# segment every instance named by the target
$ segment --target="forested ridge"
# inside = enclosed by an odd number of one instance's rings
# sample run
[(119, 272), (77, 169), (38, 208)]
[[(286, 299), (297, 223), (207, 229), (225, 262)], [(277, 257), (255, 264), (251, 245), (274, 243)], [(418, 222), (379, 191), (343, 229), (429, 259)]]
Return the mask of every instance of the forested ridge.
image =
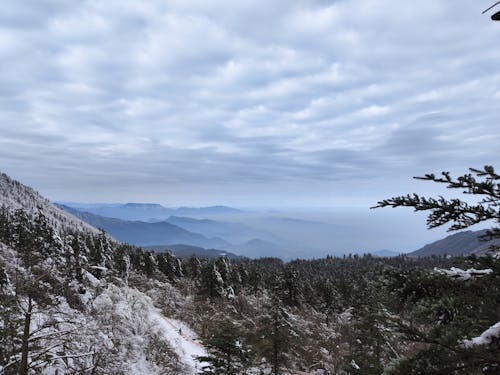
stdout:
[[(500, 374), (500, 308), (500, 261), (493, 255), (462, 258), (434, 257), (414, 258), (406, 257), (380, 258), (368, 255), (285, 262), (275, 258), (249, 259), (179, 259), (169, 253), (156, 253), (115, 241), (104, 233), (70, 225), (55, 225), (53, 216), (46, 216), (44, 207), (14, 208), (4, 204), (0, 209), (0, 371), (6, 374), (48, 373), (81, 374), (190, 374), (198, 371), (205, 374), (290, 374), (298, 371), (319, 374)], [(186, 322), (198, 335), (207, 352), (198, 358), (199, 365), (189, 366), (176, 346), (159, 328), (157, 315)]]

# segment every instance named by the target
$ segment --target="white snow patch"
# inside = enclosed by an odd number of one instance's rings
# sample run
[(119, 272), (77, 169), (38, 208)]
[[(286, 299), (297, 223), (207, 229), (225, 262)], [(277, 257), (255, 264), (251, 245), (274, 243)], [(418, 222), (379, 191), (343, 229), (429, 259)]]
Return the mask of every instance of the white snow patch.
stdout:
[(359, 370), (360, 370), (359, 364), (358, 366), (357, 364), (354, 359), (353, 359), (350, 364), (354, 369)]
[(90, 273), (88, 271), (84, 270), (84, 274), (86, 278), (90, 283), (94, 288), (100, 284), (100, 281), (94, 276)]
[(152, 321), (156, 321), (162, 330), (165, 337), (169, 342), (182, 362), (189, 366), (192, 372), (196, 373), (207, 363), (201, 363), (196, 360), (196, 356), (206, 356), (207, 352), (203, 346), (198, 340), (197, 335), (184, 323), (178, 320), (167, 318), (157, 311), (152, 310), (150, 313), (150, 317)]
[(468, 340), (462, 340), (460, 344), (465, 348), (471, 348), (475, 346), (491, 344), (494, 339), (500, 339), (500, 322), (497, 323), (490, 327), (486, 330), (479, 336)]
[(106, 272), (109, 270), (105, 267), (101, 266), (91, 266), (88, 268), (101, 271)]
[(447, 271), (446, 269), (434, 268), (434, 272), (456, 279), (456, 280), (465, 281), (470, 279), (480, 277), (491, 273), (494, 271), (491, 269), (487, 269), (477, 270), (473, 268), (465, 270), (459, 268), (453, 267)]

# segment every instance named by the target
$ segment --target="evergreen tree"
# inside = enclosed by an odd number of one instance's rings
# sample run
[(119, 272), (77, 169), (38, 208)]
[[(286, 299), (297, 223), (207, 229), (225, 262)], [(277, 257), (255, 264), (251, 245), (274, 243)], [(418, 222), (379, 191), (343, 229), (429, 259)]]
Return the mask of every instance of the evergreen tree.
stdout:
[(143, 253), (142, 251), (142, 258), (143, 270), (150, 279), (153, 275), (155, 271), (156, 267), (156, 261), (152, 253), (148, 251), (144, 251)]
[(165, 252), (167, 253), (162, 253), (156, 254), (156, 257), (159, 271), (163, 273), (171, 282), (176, 283), (177, 279), (183, 276), (182, 265), (179, 259), (169, 252)]
[(416, 211), (430, 211), (427, 220), (428, 228), (435, 228), (450, 223), (449, 231), (454, 231), (464, 229), (476, 224), (487, 221), (492, 221), (497, 225), (487, 232), (486, 238), (500, 238), (500, 175), (496, 174), (493, 166), (485, 166), (482, 170), (470, 168), (470, 172), (453, 180), (449, 172), (442, 172), (442, 177), (438, 177), (433, 174), (427, 174), (423, 177), (414, 177), (417, 179), (431, 181), (443, 184), (449, 189), (459, 189), (465, 194), (472, 195), (480, 197), (476, 203), (469, 203), (459, 199), (446, 199), (440, 195), (438, 199), (422, 197), (416, 194), (395, 197), (379, 201), (374, 208), (383, 207), (412, 207)]
[(215, 264), (217, 269), (225, 284), (229, 282), (231, 271), (230, 263), (228, 258), (226, 257), (220, 257), (216, 260)]
[(194, 255), (188, 259), (185, 263), (185, 266), (183, 267), (185, 271), (186, 276), (190, 277), (191, 279), (196, 280), (200, 277), (201, 271), (202, 266), (200, 260)]
[(201, 374), (212, 375), (236, 375), (245, 374), (251, 362), (251, 353), (249, 347), (243, 342), (237, 326), (230, 319), (225, 319), (219, 323), (213, 335), (202, 342), (207, 349), (209, 355), (197, 357), (197, 360), (206, 364), (203, 368)]
[(203, 267), (201, 271), (201, 275), (200, 288), (199, 290), (201, 294), (209, 297), (213, 299), (222, 297), (226, 295), (225, 284), (223, 279), (216, 265), (211, 262), (207, 262)]
[(301, 280), (295, 267), (295, 265), (287, 264), (284, 268), (282, 278), (282, 282), (280, 288), (283, 302), (288, 306), (299, 306), (301, 303), (303, 298), (301, 288), (301, 286), (305, 280)]
[(113, 254), (113, 260), (114, 268), (120, 277), (126, 280), (128, 279), (130, 264), (131, 263), (129, 254), (133, 251), (132, 245), (124, 244), (120, 244), (115, 250)]
[(394, 353), (390, 352), (390, 331), (387, 326), (386, 320), (382, 306), (373, 298), (369, 298), (363, 306), (353, 310), (353, 319), (351, 327), (352, 332), (351, 335), (350, 352), (346, 359), (346, 370), (350, 374), (377, 375), (382, 373), (385, 366), (388, 361), (388, 357), (393, 357)]
[(49, 224), (47, 219), (43, 213), (40, 210), (36, 215), (33, 222), (34, 226), (33, 231), (33, 242), (31, 246), (34, 251), (31, 256), (33, 257), (35, 254), (40, 255), (44, 258), (54, 253), (63, 246), (56, 241), (54, 230)]
[(331, 279), (327, 279), (315, 283), (314, 288), (318, 295), (317, 303), (319, 304), (319, 309), (325, 316), (325, 323), (329, 326), (330, 320), (330, 316), (335, 312), (340, 309), (340, 296)]
[(1, 207), (0, 208), (0, 241), (6, 244), (10, 244), (12, 239), (12, 235), (11, 222), (10, 214), (7, 208), (8, 207), (3, 206)]
[[(4, 265), (0, 263), (0, 347), (0, 365), (2, 364), (11, 363), (10, 359), (16, 354), (21, 345), (21, 341), (19, 335), (19, 328), (22, 324), (21, 312), (7, 274), (4, 269)], [(5, 370), (7, 375), (9, 372), (14, 375), (16, 367), (12, 366)]]
[(12, 242), (8, 245), (12, 245), (16, 247), (27, 260), (29, 258), (29, 254), (33, 248), (33, 227), (31, 223), (30, 219), (24, 210), (20, 209), (14, 211), (12, 220), (13, 220), (13, 231)]
[(280, 302), (278, 298), (274, 298), (273, 302), (268, 311), (261, 319), (260, 323), (261, 349), (261, 353), (272, 367), (272, 373), (275, 375), (281, 374), (281, 367), (287, 365), (289, 361), (289, 354), (292, 349), (292, 343), (296, 334), (288, 312)]
[[(494, 331), (477, 345), (471, 338), (479, 337), (491, 327), (497, 326), (500, 313), (500, 260), (492, 257), (481, 258), (471, 257), (466, 262), (470, 268), (480, 268), (489, 265), (485, 273), (468, 273), (463, 270), (464, 277), (453, 277), (453, 273), (445, 270), (432, 272), (418, 271), (400, 272), (393, 275), (393, 281), (388, 290), (394, 292), (401, 302), (399, 313), (402, 318), (396, 321), (399, 330), (408, 341), (422, 343), (424, 348), (395, 365), (390, 374), (500, 374), (500, 330)], [(450, 231), (460, 230), (485, 221), (492, 221), (497, 225), (487, 232), (487, 238), (500, 238), (500, 177), (491, 166), (485, 166), (482, 170), (470, 169), (470, 173), (453, 179), (448, 172), (443, 172), (441, 178), (431, 174), (416, 178), (445, 184), (448, 189), (461, 189), (463, 193), (480, 197), (476, 203), (465, 202), (459, 199), (431, 198), (422, 197), (417, 194), (395, 197), (378, 202), (377, 207), (413, 207), (415, 211), (430, 211), (427, 221), (428, 227), (432, 228), (451, 223)]]

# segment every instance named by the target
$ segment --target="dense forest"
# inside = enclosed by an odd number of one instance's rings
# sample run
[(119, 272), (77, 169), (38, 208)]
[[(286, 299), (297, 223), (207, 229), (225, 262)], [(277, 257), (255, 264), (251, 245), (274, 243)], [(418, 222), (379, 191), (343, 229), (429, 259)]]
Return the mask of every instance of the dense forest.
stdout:
[[(404, 256), (383, 258), (368, 255), (285, 262), (275, 258), (249, 259), (179, 259), (167, 252), (159, 253), (117, 242), (105, 234), (62, 224), (39, 208), (12, 208), (4, 205), (0, 210), (0, 371), (5, 374), (55, 373), (74, 374), (122, 374), (143, 373), (166, 374), (305, 374), (500, 374), (500, 261), (494, 254), (461, 258), (438, 257), (412, 258)], [(161, 335), (155, 322), (157, 311), (164, 317), (183, 321), (197, 333), (205, 350), (190, 368), (171, 342)]]

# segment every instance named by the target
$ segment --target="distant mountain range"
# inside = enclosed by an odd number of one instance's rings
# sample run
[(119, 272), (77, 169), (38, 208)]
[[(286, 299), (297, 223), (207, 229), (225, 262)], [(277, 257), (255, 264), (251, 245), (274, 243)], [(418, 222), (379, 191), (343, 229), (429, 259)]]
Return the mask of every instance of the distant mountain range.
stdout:
[(87, 212), (83, 212), (67, 206), (58, 204), (58, 206), (94, 227), (102, 229), (108, 233), (117, 240), (139, 246), (145, 246), (179, 244), (187, 244), (207, 248), (214, 248), (228, 249), (233, 246), (221, 238), (208, 238), (198, 233), (194, 233), (180, 227), (164, 221), (154, 223), (139, 221), (130, 221), (107, 217), (102, 216)]
[(56, 202), (57, 204), (83, 211), (106, 217), (115, 218), (125, 220), (138, 220), (143, 221), (164, 220), (171, 216), (192, 216), (196, 217), (211, 216), (232, 215), (244, 212), (234, 208), (223, 206), (214, 206), (194, 208), (190, 207), (168, 208), (156, 203), (94, 203), (90, 204), (70, 202)]
[(227, 222), (219, 220), (205, 219), (198, 219), (189, 217), (169, 216), (165, 221), (171, 224), (176, 225), (189, 231), (202, 234), (208, 237), (217, 237), (222, 238), (231, 243), (236, 244), (243, 243), (251, 239), (261, 237), (264, 233), (249, 226), (241, 223)]
[(480, 255), (486, 253), (491, 245), (500, 245), (500, 239), (486, 242), (480, 240), (479, 237), (485, 234), (486, 230), (476, 231), (470, 231), (459, 232), (448, 236), (441, 240), (436, 241), (408, 254), (408, 255), (421, 257), (435, 255), (446, 255), (457, 256), (471, 254), (476, 254)]
[[(222, 206), (216, 206), (200, 208), (191, 208), (183, 207), (176, 209), (167, 208), (159, 204), (145, 203), (110, 204), (87, 204), (71, 203), (74, 206), (58, 205), (92, 226), (102, 229), (118, 240), (140, 246), (153, 246), (157, 248), (167, 248), (180, 251), (179, 256), (195, 253), (200, 254), (204, 251), (209, 251), (206, 256), (211, 256), (223, 252), (252, 258), (267, 257), (276, 257), (287, 259), (317, 256), (314, 249), (315, 242), (327, 233), (329, 228), (325, 223), (281, 217), (260, 217), (249, 223), (233, 222), (203, 217), (213, 217), (240, 214), (244, 211)], [(486, 231), (465, 231), (453, 234), (407, 254), (411, 256), (449, 255), (456, 256), (474, 253), (483, 255), (494, 242), (486, 243), (477, 238)], [(398, 251), (380, 250), (371, 253), (375, 256), (387, 257), (400, 255)], [(170, 215), (172, 212), (199, 215), (195, 217)], [(304, 249), (310, 246), (310, 252), (306, 256), (303, 250), (297, 251), (299, 247)], [(116, 217), (109, 217), (94, 212), (105, 213)], [(352, 235), (347, 231), (344, 236)], [(335, 256), (342, 252), (333, 252)], [(267, 231), (272, 227), (272, 233)], [(495, 242), (500, 245), (500, 239)]]
[[(249, 237), (258, 233), (254, 230), (241, 224), (220, 222), (206, 219), (202, 220), (184, 217), (172, 216), (164, 221), (152, 222), (123, 220), (94, 214), (60, 204), (56, 205), (94, 227), (102, 229), (117, 240), (139, 246), (185, 250), (189, 252), (210, 249), (210, 254), (217, 252), (231, 252), (253, 258), (262, 257), (283, 257), (284, 249), (278, 245), (266, 240)], [(206, 236), (205, 233), (222, 234), (232, 238), (240, 238), (242, 242), (231, 243), (220, 237), (214, 236)], [(189, 229), (201, 230), (204, 234), (188, 230)]]

